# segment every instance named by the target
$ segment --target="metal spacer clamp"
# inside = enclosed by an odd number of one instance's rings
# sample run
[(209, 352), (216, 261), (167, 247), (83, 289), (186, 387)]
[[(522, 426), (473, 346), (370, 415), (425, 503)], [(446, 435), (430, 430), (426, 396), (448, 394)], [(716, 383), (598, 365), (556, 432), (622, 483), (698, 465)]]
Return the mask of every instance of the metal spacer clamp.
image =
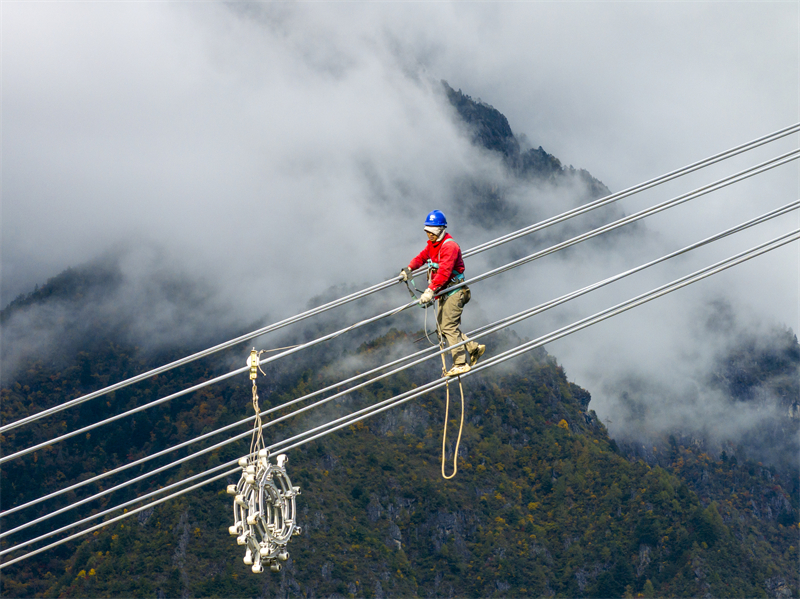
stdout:
[(258, 354), (255, 348), (253, 348), (247, 361), (247, 364), (250, 369), (249, 376), (250, 380), (255, 380), (257, 376), (259, 363), (258, 358)]

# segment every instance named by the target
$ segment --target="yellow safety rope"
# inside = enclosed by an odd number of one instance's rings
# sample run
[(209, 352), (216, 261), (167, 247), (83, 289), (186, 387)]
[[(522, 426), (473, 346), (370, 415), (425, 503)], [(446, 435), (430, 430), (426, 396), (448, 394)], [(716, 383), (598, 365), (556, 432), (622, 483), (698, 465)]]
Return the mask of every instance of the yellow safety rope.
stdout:
[(249, 458), (250, 461), (257, 459), (258, 451), (264, 448), (262, 423), (261, 414), (258, 402), (258, 398), (256, 380), (259, 369), (260, 371), (259, 356), (264, 351), (257, 352), (253, 347), (248, 362), (250, 369), (250, 378), (252, 382), (252, 402), (255, 413), (254, 432), (251, 442)]
[(261, 354), (298, 347), (297, 345), (258, 351), (254, 348), (252, 348), (248, 362), (250, 370), (249, 376), (252, 383), (252, 402), (255, 413), (254, 431), (251, 443), (249, 458), (250, 462), (255, 462), (259, 451), (265, 448), (260, 407), (259, 408), (256, 380), (259, 370), (264, 376), (265, 374), (260, 366), (259, 361)]
[[(446, 376), (447, 371), (444, 353), (441, 353), (442, 365), (442, 376), (446, 377), (446, 407), (443, 431), (441, 469), (441, 474), (445, 480), (449, 480), (455, 477), (457, 473), (457, 467), (458, 455), (463, 429), (465, 406), (463, 387), (461, 381), (460, 374), (458, 378), (461, 400), (461, 416), (459, 430), (453, 458), (453, 473), (448, 476), (445, 471), (447, 430), (449, 415), (449, 377)], [(439, 344), (440, 350), (444, 350), (444, 337), (441, 330), (440, 321), (438, 317), (438, 311), (441, 307), (441, 305), (435, 308), (437, 312), (436, 320), (437, 326), (437, 333), (439, 337)]]
[(457, 473), (457, 464), (459, 448), (463, 430), (465, 403), (463, 389), (459, 374), (459, 386), (461, 398), (461, 414), (460, 425), (456, 444), (454, 452), (453, 465), (453, 473), (449, 476), (445, 474), (446, 445), (447, 431), (447, 427), (449, 415), (449, 385), (446, 383), (446, 408), (443, 432), (441, 471), (443, 478), (447, 480), (454, 478)]

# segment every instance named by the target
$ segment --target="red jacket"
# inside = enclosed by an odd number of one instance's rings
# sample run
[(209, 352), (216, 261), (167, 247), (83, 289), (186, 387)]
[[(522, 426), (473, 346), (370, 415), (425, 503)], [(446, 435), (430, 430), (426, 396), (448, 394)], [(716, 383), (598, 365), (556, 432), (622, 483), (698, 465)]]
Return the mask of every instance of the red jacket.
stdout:
[(428, 258), (439, 265), (438, 270), (434, 270), (429, 286), (435, 292), (447, 285), (453, 275), (464, 273), (465, 267), (460, 248), (453, 238), (447, 232), (441, 241), (428, 241), (426, 246), (408, 265), (410, 269), (414, 270), (425, 264)]

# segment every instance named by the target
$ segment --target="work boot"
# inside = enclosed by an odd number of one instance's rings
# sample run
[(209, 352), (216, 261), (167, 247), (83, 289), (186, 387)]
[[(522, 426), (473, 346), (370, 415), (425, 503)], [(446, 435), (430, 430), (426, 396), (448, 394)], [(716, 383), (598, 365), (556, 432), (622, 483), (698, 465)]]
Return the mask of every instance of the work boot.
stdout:
[(470, 366), (475, 366), (479, 358), (485, 353), (486, 347), (485, 345), (479, 345), (474, 351), (470, 353)]
[(465, 363), (466, 364), (458, 364), (453, 366), (450, 370), (446, 372), (445, 377), (454, 377), (470, 371), (470, 365)]

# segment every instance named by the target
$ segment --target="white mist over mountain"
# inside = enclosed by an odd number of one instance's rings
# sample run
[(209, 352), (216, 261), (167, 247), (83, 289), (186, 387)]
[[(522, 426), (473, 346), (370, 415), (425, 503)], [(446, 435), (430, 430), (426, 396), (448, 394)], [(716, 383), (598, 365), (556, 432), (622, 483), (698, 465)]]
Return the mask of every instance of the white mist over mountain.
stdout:
[[(469, 225), (454, 188), (469, 176), (501, 186), (513, 184), (499, 157), (473, 146), (441, 91), (440, 78), (501, 110), (518, 135), (619, 190), (798, 121), (800, 9), (793, 3), (588, 3), (483, 4), (19, 3), (3, 5), (2, 305), (57, 273), (112, 251), (126, 254), (126, 310), (143, 321), (142, 332), (168, 329), (170, 307), (152, 298), (152, 272), (170, 272), (208, 284), (206, 311), (234, 325), (301, 312), (310, 298), (337, 284), (370, 284), (393, 276), (424, 243), (420, 222), (431, 208), (444, 209), (463, 248), (529, 223), (514, 221), (489, 232)], [(618, 384), (633, 372), (679, 387), (710, 365), (721, 343), (697, 333), (707, 304), (722, 297), (735, 309), (741, 327), (757, 329), (777, 323), (800, 329), (800, 251), (796, 244), (550, 346), (573, 380), (593, 391), (593, 407), (603, 418), (614, 413)], [(554, 256), (475, 285), (465, 325), (491, 321), (655, 257), (798, 198), (798, 167), (793, 164), (647, 220), (646, 232)], [(795, 214), (710, 247), (518, 327), (533, 337), (800, 225)], [(796, 136), (619, 204), (627, 214), (798, 146)], [(571, 191), (517, 185), (511, 198), (523, 216), (547, 217), (574, 205)], [(686, 410), (658, 408), (659, 422), (684, 421)], [(467, 263), (472, 275), (498, 260), (487, 255)], [(398, 285), (396, 303), (406, 302), (408, 294)]]

